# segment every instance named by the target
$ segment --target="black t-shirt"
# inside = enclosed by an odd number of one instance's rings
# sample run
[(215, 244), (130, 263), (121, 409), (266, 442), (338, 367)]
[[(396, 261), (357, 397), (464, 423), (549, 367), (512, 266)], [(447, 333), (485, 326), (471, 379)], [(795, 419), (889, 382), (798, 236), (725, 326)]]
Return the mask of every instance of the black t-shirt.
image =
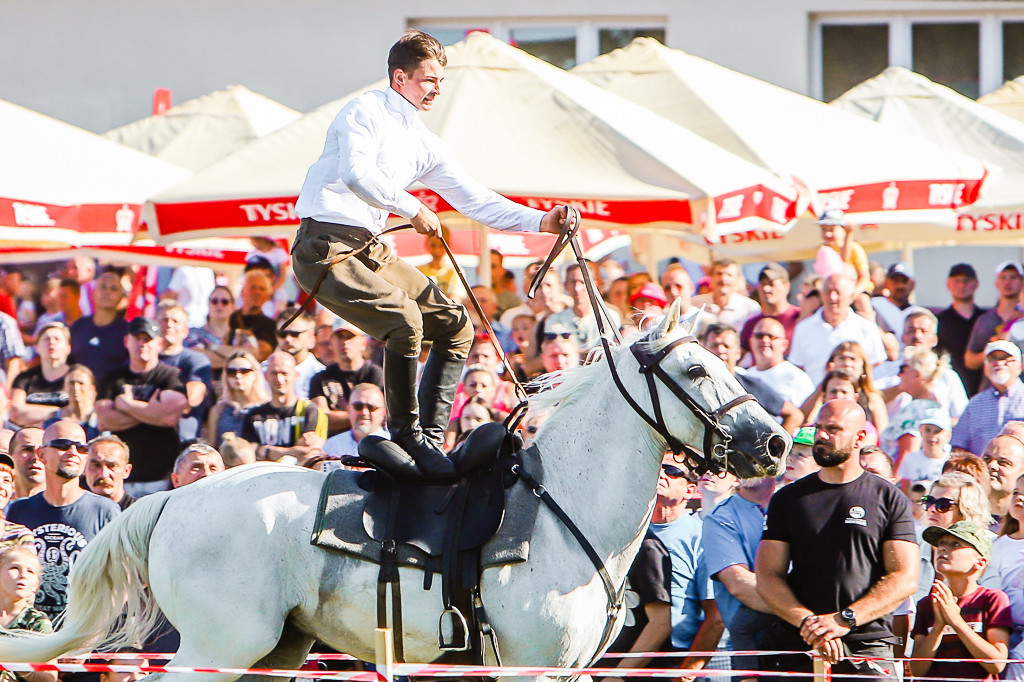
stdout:
[(36, 367), (18, 374), (13, 383), (13, 388), (25, 391), (26, 395), (25, 403), (50, 406), (58, 408), (62, 408), (68, 405), (69, 399), (68, 395), (64, 390), (64, 376), (52, 381), (47, 381), (43, 375), (41, 367)]
[[(627, 621), (619, 635), (607, 651), (614, 653), (628, 652), (648, 622), (645, 608), (646, 604), (659, 602), (671, 605), (672, 570), (670, 554), (664, 544), (652, 531), (648, 530), (637, 556), (628, 573), (627, 602), (632, 618), (627, 617)], [(648, 667), (662, 667), (666, 661), (655, 658)], [(614, 667), (618, 663), (617, 659), (607, 662)], [(667, 647), (661, 649), (670, 649), (670, 638), (666, 638)], [(632, 592), (635, 598), (630, 598), (629, 592)]]
[(320, 396), (325, 397), (330, 410), (341, 410), (346, 409), (352, 388), (356, 385), (363, 383), (373, 383), (383, 390), (384, 382), (383, 372), (379, 366), (371, 362), (366, 362), (359, 369), (350, 371), (343, 370), (336, 364), (332, 364), (312, 377), (309, 395), (311, 399)]
[(964, 318), (950, 306), (937, 314), (938, 324), (938, 347), (949, 353), (951, 366), (960, 377), (963, 383), (968, 396), (972, 396), (978, 391), (983, 374), (982, 370), (972, 370), (967, 368), (964, 363), (964, 356), (972, 330), (977, 319), (987, 311), (982, 308), (975, 308), (974, 312), (970, 318)]
[(118, 314), (111, 323), (103, 326), (97, 326), (92, 316), (83, 317), (73, 323), (70, 328), (71, 344), (71, 357), (74, 363), (87, 365), (98, 380), (128, 361), (128, 354), (124, 339), (127, 334), (128, 325), (123, 314)]
[[(309, 401), (300, 398), (292, 405), (283, 407), (268, 402), (252, 408), (245, 413), (242, 429), (239, 435), (245, 440), (255, 444), (286, 447), (293, 447), (301, 435), (308, 432), (316, 432), (321, 416), (316, 406)], [(326, 423), (322, 430), (326, 431)]]
[[(170, 472), (181, 447), (177, 428), (140, 424), (126, 430), (113, 432), (128, 444), (132, 471), (128, 480), (134, 482), (145, 482), (163, 480)], [(171, 390), (186, 395), (185, 387), (178, 369), (159, 363), (152, 370), (139, 374), (133, 372), (126, 365), (106, 376), (102, 381), (97, 398), (113, 400), (124, 391), (124, 385), (132, 385), (134, 399), (149, 402), (162, 391)]]
[[(791, 561), (787, 582), (799, 602), (817, 614), (841, 611), (863, 596), (885, 574), (883, 543), (892, 539), (916, 543), (910, 500), (897, 488), (878, 476), (865, 472), (859, 478), (846, 484), (825, 484), (817, 474), (807, 476), (777, 491), (769, 502), (763, 539), (788, 542)], [(882, 619), (859, 625), (848, 637), (852, 640), (880, 639), (889, 635), (891, 615)]]
[(236, 310), (229, 319), (229, 333), (227, 342), (231, 345), (237, 345), (236, 330), (241, 329), (246, 329), (251, 331), (257, 340), (268, 342), (272, 349), (277, 347), (276, 326), (272, 319), (260, 313), (249, 315), (243, 315), (240, 310)]

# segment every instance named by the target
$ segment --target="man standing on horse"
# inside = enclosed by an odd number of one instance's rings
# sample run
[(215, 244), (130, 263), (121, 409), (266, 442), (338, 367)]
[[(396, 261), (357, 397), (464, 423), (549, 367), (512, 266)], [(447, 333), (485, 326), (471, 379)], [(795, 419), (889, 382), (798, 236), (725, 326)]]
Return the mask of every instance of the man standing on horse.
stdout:
[[(405, 188), (418, 181), (440, 194), (447, 202), (472, 219), (494, 228), (557, 233), (565, 216), (561, 207), (545, 213), (513, 203), (472, 180), (418, 117), (419, 111), (429, 111), (439, 93), (447, 60), (441, 43), (423, 32), (410, 30), (391, 48), (388, 59), (390, 87), (358, 95), (343, 108), (329, 128), (322, 156), (310, 167), (295, 208), (302, 220), (292, 249), (294, 274), (301, 287), (327, 308), (385, 344), (385, 397), (393, 441), (407, 452), (428, 477), (444, 477), (455, 472), (443, 451), (443, 439), (458, 381), (473, 338), (473, 327), (465, 309), (450, 299), (422, 273), (393, 254), (387, 244), (377, 239), (391, 213), (407, 218), (418, 233), (439, 237), (441, 224), (436, 214)], [(416, 392), (417, 362), (424, 339), (432, 345)], [(330, 266), (323, 262), (357, 249), (353, 256)], [(316, 282), (326, 266), (331, 268), (317, 288)]]

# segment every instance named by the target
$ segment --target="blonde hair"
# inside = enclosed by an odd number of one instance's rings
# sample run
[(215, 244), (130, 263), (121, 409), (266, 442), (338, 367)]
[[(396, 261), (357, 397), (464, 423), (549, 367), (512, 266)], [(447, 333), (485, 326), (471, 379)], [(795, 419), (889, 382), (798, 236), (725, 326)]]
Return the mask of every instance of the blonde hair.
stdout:
[(937, 487), (958, 491), (959, 495), (957, 504), (965, 520), (981, 528), (987, 528), (991, 523), (990, 507), (987, 495), (984, 489), (977, 480), (965, 473), (958, 472), (944, 474), (932, 484), (929, 493)]
[[(244, 397), (247, 405), (255, 405), (267, 402), (270, 398), (265, 393), (263, 387), (263, 382), (257, 376), (248, 394)], [(255, 373), (258, 374), (261, 372), (261, 364), (253, 354), (247, 351), (236, 351), (229, 356), (225, 363), (225, 374), (228, 366), (232, 361), (241, 358), (248, 362)], [(241, 402), (232, 395), (231, 387), (225, 375), (222, 380), (221, 399), (230, 402)]]
[(43, 577), (43, 570), (42, 563), (35, 549), (35, 545), (23, 545), (20, 544), (7, 547), (0, 550), (0, 571), (4, 568), (8, 562), (17, 557), (21, 557), (35, 569), (37, 580), (35, 590), (38, 590), (41, 585)]
[(936, 380), (948, 364), (948, 357), (940, 356), (930, 349), (918, 346), (909, 346), (904, 349), (904, 364), (916, 370), (921, 376), (923, 381), (929, 384)]

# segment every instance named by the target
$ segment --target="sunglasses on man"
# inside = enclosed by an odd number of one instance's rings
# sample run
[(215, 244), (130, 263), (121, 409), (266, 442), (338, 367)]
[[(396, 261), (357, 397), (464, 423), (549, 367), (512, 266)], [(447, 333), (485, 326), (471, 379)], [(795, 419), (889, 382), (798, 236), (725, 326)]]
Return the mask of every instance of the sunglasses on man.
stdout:
[(69, 451), (73, 449), (80, 453), (86, 453), (88, 450), (88, 444), (66, 438), (59, 438), (45, 443), (43, 447), (49, 447), (59, 451)]
[(686, 471), (673, 465), (667, 464), (662, 464), (662, 470), (668, 478), (683, 478), (687, 477)]

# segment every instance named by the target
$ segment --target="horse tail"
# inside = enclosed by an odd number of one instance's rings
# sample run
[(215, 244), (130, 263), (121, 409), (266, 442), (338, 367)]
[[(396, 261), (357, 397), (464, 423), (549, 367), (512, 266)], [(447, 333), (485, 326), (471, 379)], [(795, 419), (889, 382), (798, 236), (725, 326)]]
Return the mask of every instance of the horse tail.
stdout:
[(54, 625), (60, 629), (49, 635), (4, 633), (0, 638), (0, 660), (9, 661), (43, 662), (68, 654), (122, 647), (137, 647), (155, 628), (160, 618), (160, 611), (148, 587), (149, 540), (168, 500), (169, 493), (162, 492), (144, 497), (102, 529), (79, 556), (69, 575), (67, 608)]

